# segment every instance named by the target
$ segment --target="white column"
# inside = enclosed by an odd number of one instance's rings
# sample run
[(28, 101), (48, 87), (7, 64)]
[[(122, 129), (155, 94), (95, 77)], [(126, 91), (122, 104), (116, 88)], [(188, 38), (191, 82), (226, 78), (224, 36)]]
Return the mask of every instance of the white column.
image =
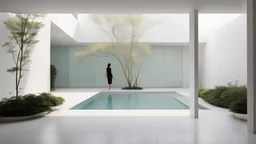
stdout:
[(198, 12), (199, 11), (195, 10), (189, 13), (189, 31), (190, 45), (189, 49), (190, 57), (190, 83), (189, 87), (190, 91), (190, 115), (195, 118), (198, 118), (198, 44)]
[(256, 27), (254, 29), (254, 26), (256, 26), (256, 2), (255, 0), (247, 0), (247, 84), (248, 88), (247, 93), (247, 102), (248, 126), (248, 130), (251, 132), (256, 133)]

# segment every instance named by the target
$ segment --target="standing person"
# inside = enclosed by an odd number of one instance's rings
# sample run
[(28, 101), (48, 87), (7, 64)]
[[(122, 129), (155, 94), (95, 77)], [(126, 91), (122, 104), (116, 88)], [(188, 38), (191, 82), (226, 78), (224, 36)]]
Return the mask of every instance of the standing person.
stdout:
[(106, 76), (108, 81), (109, 87), (110, 90), (111, 88), (113, 76), (111, 68), (111, 64), (109, 62), (106, 69)]

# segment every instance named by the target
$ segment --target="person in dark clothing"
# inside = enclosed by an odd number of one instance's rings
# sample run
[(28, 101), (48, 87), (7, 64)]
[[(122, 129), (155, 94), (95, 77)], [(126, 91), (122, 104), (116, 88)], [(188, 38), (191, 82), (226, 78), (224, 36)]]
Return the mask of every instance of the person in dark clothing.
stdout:
[(109, 89), (111, 89), (113, 76), (111, 68), (111, 64), (109, 62), (106, 69), (106, 75), (109, 86)]

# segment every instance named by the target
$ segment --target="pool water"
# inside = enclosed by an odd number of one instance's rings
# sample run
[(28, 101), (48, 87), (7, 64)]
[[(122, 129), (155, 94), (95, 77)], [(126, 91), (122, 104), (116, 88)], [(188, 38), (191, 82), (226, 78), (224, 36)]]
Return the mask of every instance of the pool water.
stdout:
[[(92, 97), (78, 104), (71, 108), (73, 110), (79, 110), (83, 109), (88, 110), (129, 110), (127, 109), (134, 110), (184, 110), (189, 109), (189, 98), (178, 93), (174, 92), (100, 92)], [(199, 109), (207, 109), (206, 107), (199, 105)]]

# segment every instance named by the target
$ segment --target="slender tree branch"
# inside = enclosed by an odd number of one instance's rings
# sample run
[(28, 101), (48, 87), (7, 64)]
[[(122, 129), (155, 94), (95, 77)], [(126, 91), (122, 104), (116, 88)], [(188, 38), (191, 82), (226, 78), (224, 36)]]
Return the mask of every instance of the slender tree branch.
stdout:
[(113, 42), (113, 38), (107, 33), (102, 25), (103, 24), (99, 24), (101, 28), (102, 31), (110, 38), (111, 42)]
[(146, 31), (150, 28), (156, 25), (155, 23), (154, 25), (152, 25), (143, 30), (143, 31), (139, 36), (136, 41), (137, 42), (138, 42)]

